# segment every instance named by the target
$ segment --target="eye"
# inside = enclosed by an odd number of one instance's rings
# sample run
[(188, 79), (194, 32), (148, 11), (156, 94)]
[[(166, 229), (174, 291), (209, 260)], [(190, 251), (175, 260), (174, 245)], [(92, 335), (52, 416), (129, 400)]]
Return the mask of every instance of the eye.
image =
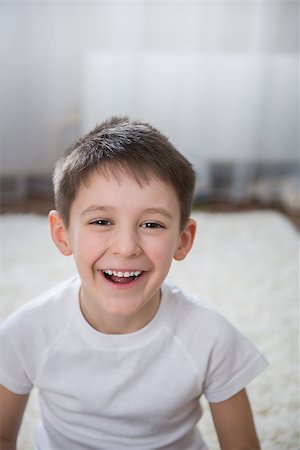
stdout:
[(149, 228), (153, 229), (158, 228), (166, 228), (161, 224), (156, 222), (152, 222), (148, 221), (150, 222), (146, 222), (141, 225), (142, 228)]
[(92, 224), (90, 225), (105, 226), (111, 225), (111, 221), (106, 219), (96, 219), (98, 220), (94, 220), (88, 223)]

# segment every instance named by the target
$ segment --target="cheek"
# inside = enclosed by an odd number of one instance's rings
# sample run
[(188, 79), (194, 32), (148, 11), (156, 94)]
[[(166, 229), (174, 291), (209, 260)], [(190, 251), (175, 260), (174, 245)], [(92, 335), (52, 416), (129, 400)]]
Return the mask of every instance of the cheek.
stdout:
[(148, 256), (159, 265), (163, 266), (171, 264), (173, 257), (178, 245), (178, 241), (172, 236), (167, 238), (164, 238), (156, 242), (152, 245), (148, 245)]
[(104, 247), (104, 243), (95, 236), (84, 233), (81, 233), (76, 236), (73, 243), (73, 251), (75, 259), (77, 259), (79, 263), (82, 262), (92, 262), (99, 257), (100, 254)]

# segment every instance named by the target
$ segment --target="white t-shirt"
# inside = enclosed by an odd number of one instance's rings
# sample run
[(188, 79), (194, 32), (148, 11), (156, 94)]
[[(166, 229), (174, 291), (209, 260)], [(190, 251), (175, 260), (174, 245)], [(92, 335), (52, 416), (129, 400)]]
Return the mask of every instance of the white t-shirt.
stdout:
[(80, 281), (78, 277), (74, 277), (26, 305), (9, 317), (0, 329), (0, 383), (13, 392), (20, 394), (29, 393), (33, 385), (38, 388), (41, 408), (41, 424), (37, 430), (36, 447), (41, 450), (156, 450), (160, 449), (181, 450), (201, 450), (206, 448), (197, 425), (202, 413), (199, 398), (203, 393), (210, 402), (220, 402), (230, 397), (242, 389), (267, 366), (267, 362), (254, 346), (219, 314), (199, 300), (185, 295), (177, 288), (166, 284), (162, 285), (162, 297), (160, 307), (154, 319), (142, 329), (134, 333), (119, 335), (108, 335), (98, 332), (87, 323), (80, 310), (79, 297)]

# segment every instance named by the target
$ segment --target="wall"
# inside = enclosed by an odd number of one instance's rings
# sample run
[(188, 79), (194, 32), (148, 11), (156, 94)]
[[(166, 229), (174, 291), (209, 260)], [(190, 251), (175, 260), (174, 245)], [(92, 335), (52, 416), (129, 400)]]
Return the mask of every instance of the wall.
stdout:
[[(238, 94), (232, 101), (237, 102), (243, 95), (241, 105), (260, 105), (260, 116), (248, 115), (250, 123), (244, 145), (256, 158), (264, 152), (271, 159), (293, 160), (297, 158), (298, 140), (298, 45), (299, 7), (296, 1), (170, 1), (102, 1), (94, 2), (50, 1), (11, 1), (0, 3), (1, 57), (0, 85), (1, 89), (1, 172), (6, 175), (21, 174), (49, 174), (58, 155), (87, 125), (88, 112), (87, 107), (87, 61), (93, 52), (165, 53), (195, 54), (200, 58), (211, 58), (217, 61), (228, 61), (233, 58), (237, 61), (261, 61), (262, 73), (257, 65), (251, 67), (262, 82), (251, 90), (251, 76), (248, 92), (237, 89)], [(198, 124), (202, 142), (201, 149), (203, 158), (213, 158), (214, 152), (221, 151), (222, 158), (232, 156), (219, 150), (222, 135), (225, 149), (231, 149), (241, 142), (242, 136), (237, 134), (239, 128), (232, 118), (228, 129), (221, 124), (226, 123), (226, 111), (218, 109), (218, 103), (226, 93), (226, 84), (221, 86), (217, 82), (219, 74), (215, 72), (210, 89), (219, 85), (221, 92), (216, 101), (208, 97), (204, 105), (209, 114), (201, 115)], [(197, 79), (194, 86), (187, 86), (185, 101), (188, 107), (189, 99), (197, 89)], [(184, 133), (188, 123), (180, 124)], [(228, 92), (235, 92), (231, 83)], [(275, 135), (272, 147), (272, 127)], [(241, 86), (243, 86), (243, 75), (241, 71)], [(183, 93), (179, 83), (178, 93)], [(194, 143), (199, 135), (192, 138)], [(202, 82), (201, 93), (205, 87)]]

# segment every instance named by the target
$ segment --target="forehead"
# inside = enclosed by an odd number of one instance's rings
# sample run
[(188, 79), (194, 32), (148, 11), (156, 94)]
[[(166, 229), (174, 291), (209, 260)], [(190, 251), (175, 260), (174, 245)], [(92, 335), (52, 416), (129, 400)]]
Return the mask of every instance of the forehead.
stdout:
[(150, 185), (160, 185), (176, 193), (176, 190), (170, 181), (165, 179), (149, 168), (132, 168), (132, 166), (108, 164), (110, 163), (95, 168), (90, 171), (83, 177), (79, 187), (79, 189), (88, 189), (93, 183), (93, 185), (101, 183), (105, 184), (110, 183), (114, 184), (116, 183), (120, 185), (130, 181), (135, 183), (137, 188), (142, 189)]
[(142, 171), (138, 174), (133, 173), (126, 170), (112, 169), (108, 168), (102, 169), (97, 169), (90, 173), (86, 179), (82, 182), (77, 195), (78, 195), (80, 191), (85, 191), (90, 189), (94, 189), (96, 185), (113, 185), (117, 186), (132, 185), (133, 189), (138, 191), (143, 190), (150, 186), (157, 189), (176, 194), (175, 190), (171, 183), (163, 180), (155, 174), (148, 171)]
[(162, 177), (158, 176), (150, 167), (144, 168), (146, 167), (135, 166), (131, 163), (124, 161), (117, 161), (111, 162), (107, 161), (100, 165), (93, 168), (86, 173), (82, 180), (84, 185), (87, 186), (94, 182), (99, 178), (103, 179), (107, 181), (115, 182), (116, 181), (120, 183), (125, 180), (128, 179), (134, 180), (141, 187), (145, 185), (149, 184), (152, 179), (162, 180)]
[(92, 172), (86, 180), (79, 187), (73, 205), (77, 206), (81, 205), (83, 208), (88, 203), (95, 203), (104, 202), (110, 205), (120, 207), (127, 206), (132, 208), (137, 204), (140, 208), (144, 205), (146, 206), (153, 205), (164, 205), (174, 209), (179, 210), (179, 204), (176, 192), (172, 185), (162, 180), (158, 177), (148, 173), (146, 177), (137, 180), (132, 174), (125, 172), (121, 172), (99, 171), (97, 170)]

